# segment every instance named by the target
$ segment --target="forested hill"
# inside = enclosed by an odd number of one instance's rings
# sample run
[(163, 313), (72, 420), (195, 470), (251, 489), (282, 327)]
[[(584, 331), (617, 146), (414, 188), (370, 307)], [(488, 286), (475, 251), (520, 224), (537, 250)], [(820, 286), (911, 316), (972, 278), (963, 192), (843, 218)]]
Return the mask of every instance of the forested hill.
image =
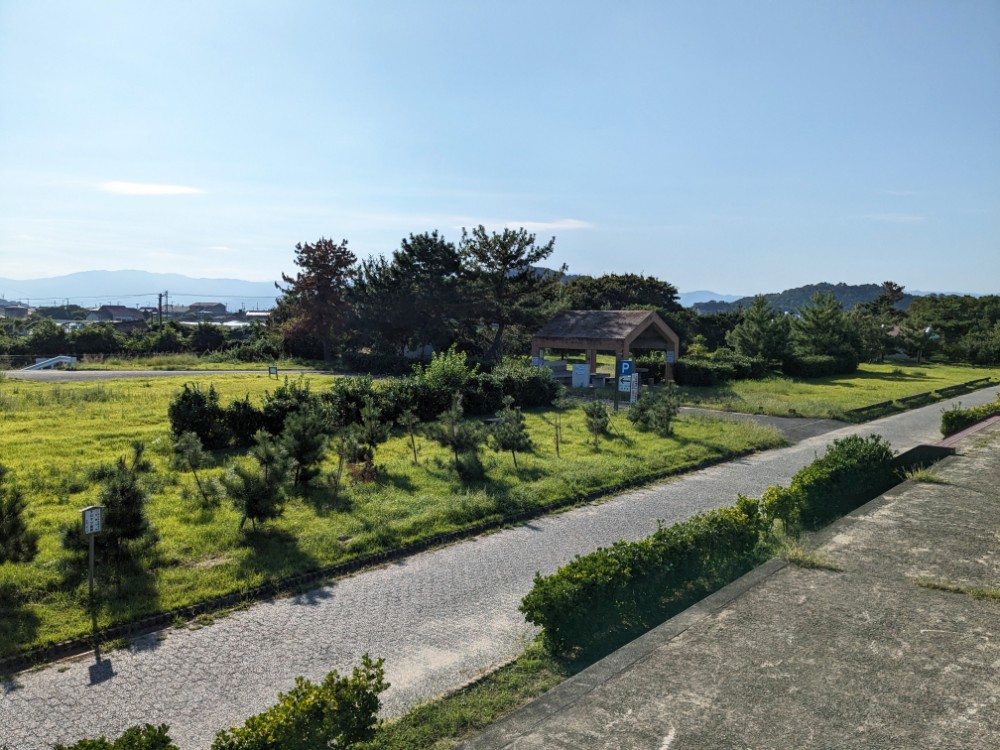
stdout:
[[(844, 309), (848, 310), (859, 304), (868, 302), (879, 296), (883, 286), (876, 284), (850, 285), (843, 283), (833, 284), (824, 282), (764, 295), (774, 309), (786, 312), (793, 312), (807, 304), (816, 292), (832, 293)], [(694, 310), (702, 314), (735, 311), (750, 304), (752, 297), (746, 297), (733, 302), (712, 301), (693, 304)], [(896, 307), (900, 309), (906, 309), (913, 299), (913, 295), (905, 294)]]

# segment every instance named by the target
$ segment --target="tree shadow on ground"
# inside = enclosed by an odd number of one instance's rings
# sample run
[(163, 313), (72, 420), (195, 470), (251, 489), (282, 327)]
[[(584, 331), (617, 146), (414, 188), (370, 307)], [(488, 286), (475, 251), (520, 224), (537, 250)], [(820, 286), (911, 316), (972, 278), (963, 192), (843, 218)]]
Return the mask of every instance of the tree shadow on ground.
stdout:
[(0, 645), (0, 655), (6, 655), (25, 648), (27, 644), (32, 643), (37, 636), (41, 621), (40, 617), (33, 611), (29, 607), (22, 592), (12, 583), (6, 582), (0, 584)]
[(259, 583), (261, 578), (274, 580), (300, 573), (320, 567), (318, 561), (300, 547), (297, 537), (285, 530), (262, 524), (256, 531), (249, 528), (244, 529), (242, 539), (242, 547), (246, 552), (239, 561), (236, 572), (237, 580), (254, 584)]

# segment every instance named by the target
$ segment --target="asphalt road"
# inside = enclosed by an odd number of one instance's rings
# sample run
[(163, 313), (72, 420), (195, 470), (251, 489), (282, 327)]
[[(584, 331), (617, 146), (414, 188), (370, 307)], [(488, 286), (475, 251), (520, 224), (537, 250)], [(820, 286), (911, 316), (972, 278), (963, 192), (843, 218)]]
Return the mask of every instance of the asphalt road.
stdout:
[[(46, 370), (10, 370), (0, 371), (0, 375), (9, 378), (42, 382), (72, 382), (123, 379), (170, 377), (208, 377), (214, 375), (249, 374), (267, 374), (267, 367), (252, 369), (202, 370), (60, 370), (56, 369)], [(330, 372), (307, 370), (289, 370), (281, 369), (279, 375), (317, 374), (332, 375)]]
[[(177, 744), (186, 749), (209, 747), (217, 729), (236, 723), (274, 703), (278, 692), (290, 689), (297, 674), (319, 680), (329, 669), (348, 671), (364, 652), (385, 658), (391, 688), (384, 696), (384, 715), (393, 716), (418, 703), (455, 688), (518, 654), (533, 632), (516, 609), (537, 572), (549, 573), (576, 556), (621, 539), (635, 539), (652, 533), (661, 519), (671, 524), (706, 509), (731, 505), (739, 492), (758, 497), (769, 484), (786, 483), (795, 472), (822, 452), (833, 439), (851, 434), (882, 434), (899, 451), (939, 439), (940, 412), (952, 402), (943, 402), (866, 424), (851, 426), (806, 439), (793, 446), (737, 460), (667, 482), (450, 547), (436, 550), (323, 587), (301, 596), (260, 604), (199, 630), (170, 630), (108, 655), (98, 664), (90, 657), (20, 675), (3, 685), (0, 697), (0, 742), (18, 750), (32, 750), (101, 734), (115, 735), (136, 722), (169, 723)], [(1000, 390), (994, 387), (960, 397), (966, 406), (995, 400)]]

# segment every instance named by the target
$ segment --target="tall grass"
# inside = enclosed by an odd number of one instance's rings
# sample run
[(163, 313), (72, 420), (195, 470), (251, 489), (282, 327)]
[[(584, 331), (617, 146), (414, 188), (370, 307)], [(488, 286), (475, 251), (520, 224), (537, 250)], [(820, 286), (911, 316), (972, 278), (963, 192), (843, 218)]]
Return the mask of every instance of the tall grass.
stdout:
[[(488, 481), (466, 486), (454, 474), (449, 453), (432, 441), (418, 439), (419, 465), (414, 466), (407, 438), (400, 432), (378, 449), (375, 459), (382, 469), (378, 482), (347, 486), (335, 500), (326, 479), (336, 466), (332, 458), (323, 465), (324, 475), (287, 501), (284, 515), (257, 534), (239, 532), (239, 514), (229, 505), (203, 509), (190, 474), (170, 469), (171, 443), (165, 409), (187, 377), (111, 381), (105, 384), (65, 383), (58, 386), (7, 379), (0, 386), (0, 461), (12, 467), (28, 496), (32, 527), (40, 531), (40, 554), (31, 564), (0, 564), (0, 654), (87, 632), (86, 587), (77, 559), (60, 545), (63, 526), (79, 527), (79, 509), (95, 502), (99, 487), (88, 478), (96, 468), (125, 454), (133, 440), (144, 440), (155, 470), (143, 480), (153, 497), (148, 511), (160, 542), (135, 567), (113, 571), (98, 557), (100, 591), (99, 626), (125, 621), (319, 567), (428, 536), (664, 472), (690, 469), (708, 461), (782, 444), (779, 433), (753, 424), (687, 417), (679, 419), (671, 439), (640, 433), (619, 413), (595, 454), (578, 408), (564, 414), (561, 459), (555, 456), (552, 413), (541, 411), (525, 415), (536, 446), (534, 453), (519, 456), (516, 470), (509, 454), (484, 453)], [(264, 375), (212, 375), (224, 403), (247, 393), (256, 401), (276, 384)], [(220, 475), (238, 454), (218, 452), (202, 480)], [(309, 379), (314, 391), (322, 391), (333, 379), (316, 375)]]

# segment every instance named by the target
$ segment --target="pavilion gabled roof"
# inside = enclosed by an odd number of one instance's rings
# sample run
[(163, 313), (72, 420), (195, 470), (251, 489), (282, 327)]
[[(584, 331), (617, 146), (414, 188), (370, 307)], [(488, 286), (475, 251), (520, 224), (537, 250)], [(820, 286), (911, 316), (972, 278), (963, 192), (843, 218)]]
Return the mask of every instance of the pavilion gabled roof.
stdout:
[(559, 346), (559, 341), (572, 342), (576, 345), (588, 342), (605, 347), (631, 344), (639, 339), (646, 341), (651, 338), (677, 346), (677, 336), (655, 312), (639, 310), (570, 310), (558, 316), (545, 325), (534, 334), (533, 341), (544, 347)]

